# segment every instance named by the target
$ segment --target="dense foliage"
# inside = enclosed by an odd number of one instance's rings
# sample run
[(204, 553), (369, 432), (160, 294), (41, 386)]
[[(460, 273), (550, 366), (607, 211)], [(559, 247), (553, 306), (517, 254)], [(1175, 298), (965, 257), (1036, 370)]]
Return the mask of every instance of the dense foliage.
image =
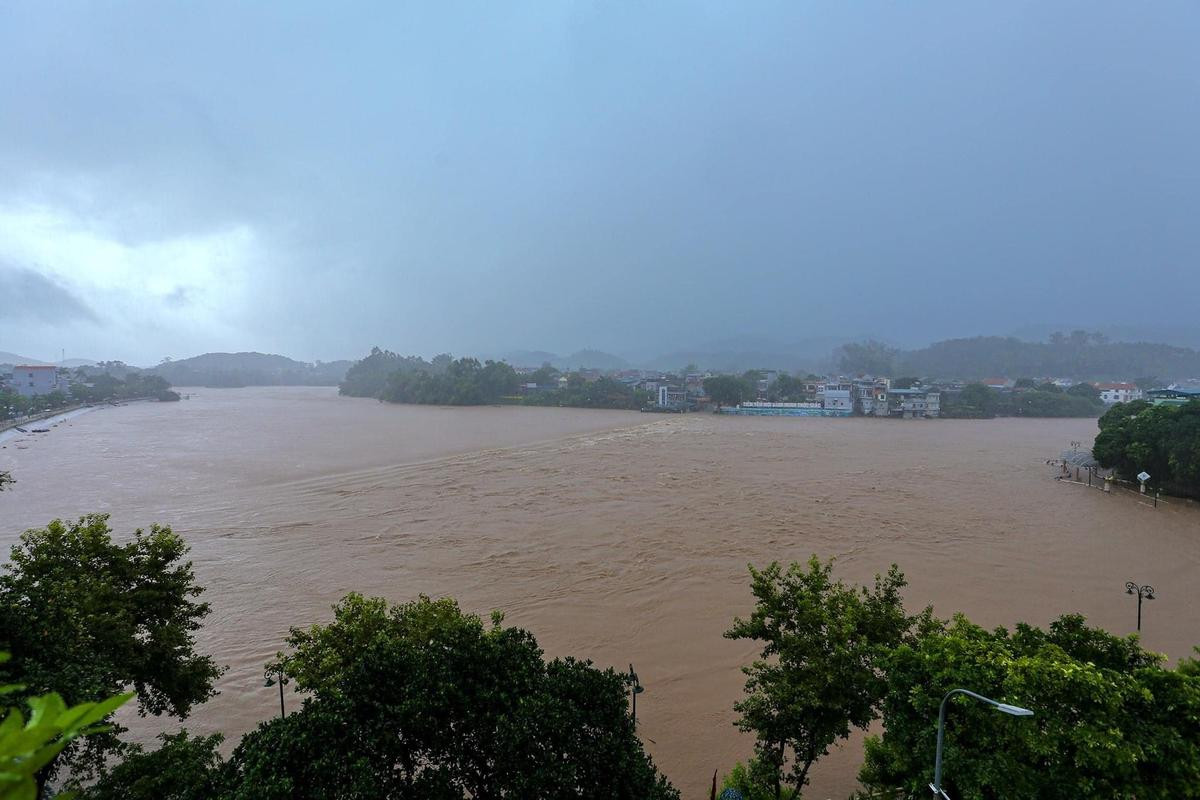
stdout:
[(745, 699), (736, 704), (739, 728), (755, 735), (755, 755), (748, 765), (732, 773), (726, 784), (750, 796), (795, 798), (806, 784), (810, 767), (838, 741), (848, 738), (852, 726), (863, 730), (872, 722), (887, 685), (879, 662), (889, 651), (904, 642), (915, 621), (905, 615), (900, 592), (907, 582), (894, 564), (886, 576), (876, 576), (874, 589), (849, 587), (831, 578), (832, 564), (823, 564), (815, 557), (805, 566), (795, 563), (785, 570), (777, 562), (760, 571), (750, 568), (756, 605), (749, 619), (737, 619), (725, 636), (734, 639), (748, 639), (763, 643), (761, 657), (743, 670), (748, 676)]
[(185, 730), (175, 734), (160, 734), (160, 748), (150, 751), (135, 745), (128, 750), (123, 761), (113, 767), (83, 792), (84, 800), (208, 800), (219, 797), (224, 782), (223, 763), (218, 749), (223, 739), (222, 735), (190, 736)]
[(793, 376), (787, 373), (780, 373), (775, 380), (767, 388), (767, 400), (774, 402), (799, 402), (812, 401), (812, 397), (805, 389), (805, 379)]
[[(105, 515), (90, 515), (70, 523), (55, 521), (43, 529), (30, 530), (21, 535), (0, 578), (0, 647), (15, 654), (12, 660), (0, 666), (2, 679), (25, 686), (21, 698), (55, 691), (71, 704), (114, 695), (130, 687), (137, 691), (139, 713), (182, 715), (214, 693), (213, 682), (221, 672), (210, 658), (196, 653), (194, 635), (210, 608), (195, 599), (203, 590), (196, 585), (184, 542), (168, 528), (155, 526), (148, 532), (138, 530), (126, 544), (115, 544)], [(107, 757), (124, 749), (119, 725), (110, 730), (67, 745), (60, 755), (45, 766), (39, 777), (50, 778), (66, 763), (77, 778), (97, 774)]]
[(339, 386), (339, 393), (346, 396), (380, 398), (386, 388), (389, 378), (394, 372), (402, 370), (430, 369), (432, 365), (418, 357), (403, 357), (393, 352), (374, 347), (368, 355), (350, 366)]
[[(293, 650), (278, 663), (300, 690), (312, 692), (301, 713), (283, 722), (269, 723), (245, 739), (232, 758), (241, 797), (465, 797), (669, 798), (678, 796), (642, 751), (627, 710), (626, 677), (570, 658), (546, 661), (530, 632), (504, 625), (497, 614), (488, 627), (476, 616), (462, 613), (452, 600), (421, 600), (389, 608), (383, 600), (350, 595), (336, 607), (333, 624), (293, 631), (288, 641)], [(330, 775), (344, 776), (338, 784), (358, 787), (354, 793), (330, 784)], [(288, 726), (295, 736), (280, 736), (274, 729)]]
[[(525, 376), (521, 376), (507, 363), (439, 355), (429, 361), (415, 356), (404, 357), (375, 347), (369, 355), (350, 367), (340, 387), (340, 393), (348, 396), (373, 397), (390, 402), (445, 405), (476, 405), (517, 402), (527, 405), (622, 409), (638, 409), (650, 401), (649, 395), (610, 378), (587, 381), (578, 373), (571, 373), (565, 386), (558, 385), (559, 371), (549, 364)], [(517, 398), (520, 389), (530, 383), (539, 387)]]
[(704, 390), (712, 402), (719, 406), (729, 405), (735, 406), (743, 402), (753, 400), (756, 396), (756, 388), (751, 381), (743, 377), (728, 375), (719, 375), (703, 379)]
[(1145, 400), (1116, 404), (1099, 419), (1100, 430), (1093, 446), (1093, 454), (1102, 466), (1115, 469), (1119, 476), (1132, 481), (1142, 470), (1150, 474), (1149, 486), (1179, 495), (1200, 498), (1200, 399), (1194, 399), (1181, 406), (1153, 405)]
[(963, 686), (986, 696), (1033, 709), (1034, 718), (1014, 718), (968, 698), (952, 699), (947, 712), (943, 786), (955, 800), (989, 800), (1001, 798), (1184, 798), (1200, 797), (1200, 681), (1193, 668), (1163, 669), (1159, 656), (1142, 649), (1135, 636), (1117, 637), (1085, 625), (1081, 616), (1064, 616), (1046, 631), (1025, 625), (988, 631), (959, 616), (949, 623), (927, 621), (916, 641), (898, 646), (884, 662), (888, 686), (882, 714), (884, 733), (868, 739), (861, 780), (867, 789), (916, 797), (927, 793), (933, 769), (939, 704), (948, 690)]
[(971, 383), (960, 392), (942, 392), (941, 415), (948, 418), (990, 418), (998, 416), (1059, 417), (1097, 417), (1105, 408), (1094, 388), (1084, 383), (1082, 388), (1072, 387), (1065, 391), (1051, 384), (1028, 388), (1024, 386), (1010, 390), (996, 390), (979, 383)]
[(482, 363), (472, 358), (462, 358), (450, 362), (442, 369), (426, 369), (398, 370), (391, 373), (380, 396), (382, 400), (398, 403), (453, 405), (479, 405), (496, 403), (515, 394), (519, 384), (519, 378), (511, 366), (503, 362), (487, 361)]
[[(85, 702), (69, 707), (56, 692), (26, 697), (30, 713), (28, 721), (21, 710), (5, 704), (0, 730), (0, 800), (37, 800), (44, 787), (44, 770), (62, 750), (79, 738), (104, 732), (102, 721), (132, 697), (130, 692), (98, 702)], [(11, 696), (26, 688), (18, 684), (0, 685), (0, 695)], [(10, 653), (0, 651), (0, 665), (10, 660)]]
[(72, 404), (73, 400), (68, 394), (57, 390), (44, 395), (28, 396), (23, 396), (9, 389), (0, 388), (0, 419), (9, 419), (35, 413), (54, 410), (66, 407)]
[(925, 348), (900, 354), (897, 361), (899, 371), (941, 379), (980, 379), (992, 376), (1038, 375), (1091, 380), (1124, 380), (1134, 376), (1153, 375), (1184, 378), (1200, 374), (1200, 352), (1187, 348), (1148, 343), (1109, 342), (1104, 336), (1075, 330), (1069, 334), (1055, 334), (1046, 342), (1030, 342), (1008, 337), (980, 337), (942, 341)]
[(653, 401), (649, 393), (632, 387), (611, 378), (605, 377), (590, 381), (585, 380), (576, 373), (572, 373), (569, 377), (566, 387), (530, 393), (522, 397), (522, 404), (528, 405), (638, 410)]
[(170, 383), (164, 378), (155, 374), (144, 372), (130, 372), (122, 378), (111, 375), (106, 372), (98, 372), (94, 370), (82, 374), (82, 379), (71, 383), (71, 394), (78, 402), (91, 403), (139, 398), (178, 399), (178, 395), (170, 391)]

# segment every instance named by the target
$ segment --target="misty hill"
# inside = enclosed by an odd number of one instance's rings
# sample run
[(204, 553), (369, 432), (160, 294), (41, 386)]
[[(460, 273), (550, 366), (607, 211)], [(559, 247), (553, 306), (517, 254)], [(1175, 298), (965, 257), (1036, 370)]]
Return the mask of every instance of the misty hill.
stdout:
[(689, 348), (654, 357), (647, 361), (647, 366), (655, 369), (674, 370), (691, 363), (701, 368), (724, 372), (740, 372), (748, 369), (769, 368), (785, 370), (791, 372), (824, 371), (828, 368), (830, 350), (850, 340), (850, 337), (825, 337), (809, 339), (789, 343), (762, 337), (747, 336), (708, 342)]
[(30, 365), (53, 365), (66, 368), (75, 368), (83, 366), (94, 366), (97, 362), (89, 359), (73, 358), (55, 362), (49, 362), (24, 356), (6, 351), (0, 351), (0, 365), (12, 366), (17, 364)]
[(160, 375), (176, 386), (195, 386), (228, 387), (274, 385), (313, 385), (332, 386), (341, 382), (352, 361), (317, 362), (313, 364), (298, 361), (279, 355), (254, 352), (208, 353), (186, 359), (165, 362), (149, 370)]
[(590, 349), (582, 349), (563, 357), (553, 352), (537, 350), (520, 350), (510, 351), (497, 356), (485, 356), (485, 358), (506, 362), (515, 367), (540, 367), (547, 362), (559, 369), (568, 369), (589, 368), (605, 370), (617, 370), (630, 368), (629, 362), (623, 358), (606, 352)]
[(13, 353), (4, 351), (0, 351), (0, 365), (6, 365), (11, 366), (16, 364), (31, 365), (47, 365), (48, 362), (30, 358)]
[(556, 366), (569, 369), (584, 368), (607, 370), (617, 370), (629, 368), (629, 362), (618, 356), (598, 350), (582, 349), (562, 358)]
[(539, 367), (546, 363), (554, 364), (560, 360), (559, 356), (552, 352), (536, 350), (513, 350), (498, 355), (484, 356), (493, 360), (506, 362), (515, 367)]
[(1111, 342), (1102, 334), (1075, 331), (1070, 334), (1054, 333), (1046, 342), (1030, 342), (1011, 337), (992, 336), (944, 340), (920, 349), (904, 352), (874, 343), (847, 345), (836, 354), (839, 368), (848, 373), (873, 372), (877, 374), (910, 375), (942, 379), (976, 380), (991, 377), (1056, 377), (1080, 380), (1134, 380), (1145, 384), (1170, 382), (1200, 376), (1200, 352), (1189, 348), (1151, 342)]

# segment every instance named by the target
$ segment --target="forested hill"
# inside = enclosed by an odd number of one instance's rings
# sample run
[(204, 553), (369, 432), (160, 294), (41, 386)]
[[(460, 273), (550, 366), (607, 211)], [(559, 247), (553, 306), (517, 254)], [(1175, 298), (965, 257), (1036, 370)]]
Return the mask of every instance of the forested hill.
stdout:
[(1099, 334), (1076, 331), (1070, 334), (1055, 333), (1048, 341), (1032, 342), (1010, 337), (988, 336), (946, 340), (913, 351), (899, 351), (874, 341), (845, 345), (834, 355), (839, 368), (848, 373), (862, 372), (886, 375), (909, 375), (940, 379), (976, 380), (991, 377), (1057, 377), (1081, 380), (1136, 380), (1140, 383), (1161, 383), (1200, 377), (1200, 352), (1189, 348), (1146, 342), (1113, 342)]
[(233, 353), (209, 353), (186, 359), (165, 362), (152, 369), (175, 386), (199, 386), (228, 387), (266, 385), (336, 385), (342, 381), (351, 361), (317, 362), (313, 364), (297, 361), (280, 355), (251, 352)]
[(1094, 380), (1111, 380), (1156, 377), (1162, 380), (1176, 380), (1200, 376), (1200, 351), (1163, 344), (1140, 342), (1110, 342), (1098, 336), (1077, 332), (1068, 336), (1056, 335), (1046, 342), (1028, 342), (1013, 338), (983, 337), (942, 341), (923, 349), (904, 353), (900, 358), (903, 373), (935, 377), (950, 377), (966, 379), (1000, 376), (1050, 376)]

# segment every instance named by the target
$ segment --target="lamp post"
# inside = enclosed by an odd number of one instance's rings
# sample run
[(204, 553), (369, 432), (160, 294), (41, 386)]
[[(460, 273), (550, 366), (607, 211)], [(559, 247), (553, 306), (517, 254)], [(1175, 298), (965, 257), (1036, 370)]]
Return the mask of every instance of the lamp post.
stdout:
[(1137, 594), (1137, 629), (1140, 633), (1142, 610), (1142, 600), (1155, 600), (1153, 587), (1149, 585), (1139, 585), (1132, 581), (1126, 582), (1126, 593), (1130, 595)]
[(636, 707), (637, 695), (643, 692), (644, 688), (641, 684), (632, 664), (630, 664), (629, 673), (631, 681), (632, 717), (633, 728), (636, 730)]
[(268, 670), (264, 686), (269, 687), (278, 684), (279, 688), (280, 713), (281, 719), (285, 716), (284, 695), (284, 686), (291, 681), (284, 674), (282, 665), (278, 665)]
[(997, 701), (963, 688), (957, 688), (949, 691), (945, 696), (940, 704), (936, 752), (934, 781), (930, 785), (934, 798), (947, 798), (941, 787), (943, 743), (944, 739), (945, 719), (947, 703), (954, 694), (963, 694), (985, 703), (990, 704), (998, 710), (1011, 715), (1024, 717), (1034, 715), (1033, 711), (1025, 708)]

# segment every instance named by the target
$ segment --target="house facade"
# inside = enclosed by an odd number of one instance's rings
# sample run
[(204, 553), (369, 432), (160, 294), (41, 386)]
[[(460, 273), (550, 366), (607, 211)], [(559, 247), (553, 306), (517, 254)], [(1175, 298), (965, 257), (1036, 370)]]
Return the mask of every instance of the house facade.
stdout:
[(1096, 383), (1092, 385), (1099, 391), (1100, 398), (1105, 404), (1126, 403), (1143, 398), (1143, 393), (1135, 384), (1123, 382), (1124, 383)]
[(57, 367), (50, 365), (14, 365), (10, 385), (17, 394), (27, 397), (50, 394), (55, 391), (67, 391), (66, 382), (59, 379)]

